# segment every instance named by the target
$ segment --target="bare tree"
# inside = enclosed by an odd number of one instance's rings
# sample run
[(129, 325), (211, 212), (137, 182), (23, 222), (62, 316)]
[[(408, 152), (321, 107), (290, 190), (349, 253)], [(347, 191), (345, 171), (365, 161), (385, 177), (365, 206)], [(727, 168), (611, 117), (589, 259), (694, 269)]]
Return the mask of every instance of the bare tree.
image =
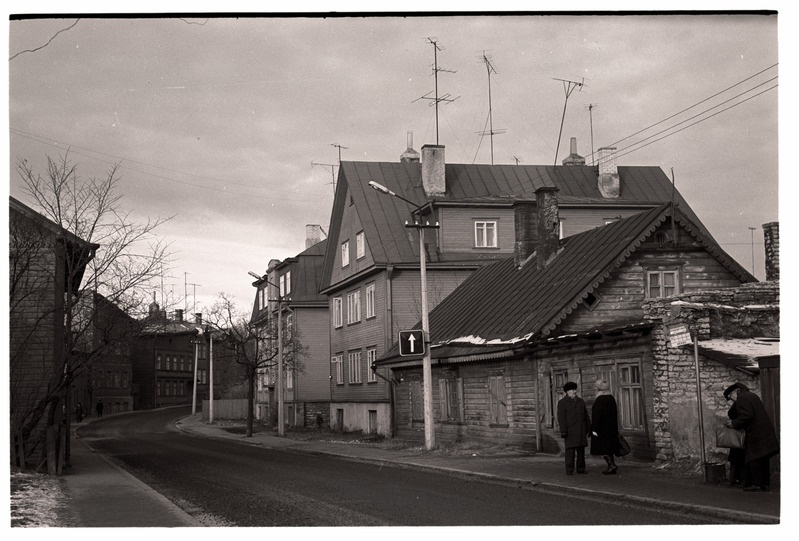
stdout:
[[(265, 325), (261, 322), (256, 323), (245, 313), (239, 310), (228, 294), (221, 292), (212, 308), (207, 321), (225, 336), (220, 346), (230, 351), (236, 363), (244, 367), (247, 386), (247, 415), (246, 436), (251, 438), (253, 430), (255, 392), (257, 377), (261, 373), (275, 374), (280, 360), (280, 349), (278, 345), (278, 335), (277, 312)], [(282, 350), (283, 372), (292, 371), (297, 374), (303, 371), (303, 360), (307, 354), (307, 347), (302, 345), (300, 333), (290, 323), (283, 325)]]
[[(16, 169), (35, 210), (55, 225), (57, 237), (78, 247), (67, 251), (62, 268), (57, 269), (36, 263), (48, 258), (54, 248), (53, 239), (26, 225), (11, 230), (10, 245), (10, 312), (43, 296), (48, 287), (63, 280), (65, 293), (54, 308), (44, 303), (37, 317), (43, 319), (63, 316), (63, 331), (56, 338), (54, 366), (44, 394), (27, 403), (12, 390), (12, 407), (16, 410), (11, 427), (12, 433), (31, 435), (47, 411), (47, 426), (54, 425), (64, 409), (62, 405), (68, 398), (69, 385), (74, 375), (85, 371), (111, 348), (120, 347), (110, 342), (107, 336), (129, 337), (131, 333), (98, 332), (98, 305), (107, 308), (106, 301), (128, 315), (142, 314), (147, 300), (146, 290), (151, 288), (170, 256), (168, 244), (156, 235), (156, 229), (169, 219), (149, 219), (140, 224), (122, 206), (122, 196), (118, 190), (120, 179), (118, 165), (112, 166), (102, 178), (86, 178), (80, 176), (66, 154), (58, 159), (47, 158), (47, 172), (39, 175), (25, 159), (17, 159)], [(41, 340), (54, 340), (53, 336), (44, 338), (35, 332), (36, 322), (28, 320), (18, 324), (32, 329), (28, 336), (20, 328), (10, 359), (12, 366), (21, 360), (19, 353), (37, 348)], [(37, 442), (27, 442), (26, 451), (34, 452)], [(95, 294), (101, 295), (105, 302), (97, 304)]]

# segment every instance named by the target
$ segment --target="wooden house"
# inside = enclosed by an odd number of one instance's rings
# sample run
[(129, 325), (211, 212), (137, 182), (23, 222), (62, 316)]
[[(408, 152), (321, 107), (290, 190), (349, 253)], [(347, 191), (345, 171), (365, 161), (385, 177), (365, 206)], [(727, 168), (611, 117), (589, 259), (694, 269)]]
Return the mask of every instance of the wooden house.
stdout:
[[(319, 293), (321, 271), (328, 240), (322, 240), (320, 226), (308, 225), (306, 229), (306, 250), (293, 257), (281, 261), (272, 260), (264, 277), (254, 282), (256, 294), (251, 321), (257, 328), (274, 326), (275, 319), (279, 314), (302, 354), (298, 356), (297, 363), (290, 363), (284, 371), (284, 422), (290, 426), (329, 426), (330, 383), (329, 344), (329, 315), (327, 298)], [(274, 369), (262, 371), (258, 381), (257, 396), (258, 417), (274, 423), (277, 419), (276, 396), (276, 373)], [(277, 302), (279, 296), (283, 302)]]
[(554, 232), (558, 240), (610, 223), (674, 200), (704, 234), (708, 234), (659, 166), (615, 166), (612, 149), (603, 149), (598, 166), (585, 166), (583, 160), (568, 160), (563, 166), (446, 164), (442, 145), (424, 145), (421, 156), (409, 146), (398, 162), (341, 162), (329, 231), (320, 292), (328, 297), (330, 314), (331, 425), (339, 430), (372, 432), (389, 435), (408, 426), (404, 420), (392, 418), (393, 383), (385, 369), (370, 370), (373, 362), (391, 349), (400, 330), (411, 329), (421, 318), (419, 231), (405, 226), (407, 221), (439, 226), (425, 231), (428, 308), (434, 308), (476, 270), (486, 264), (510, 257), (516, 249), (516, 229), (535, 219), (528, 206), (516, 213), (514, 201), (535, 198), (539, 188), (557, 190), (558, 214)]
[[(497, 442), (545, 452), (558, 452), (562, 443), (557, 425), (556, 406), (567, 380), (578, 383), (578, 394), (591, 406), (597, 378), (608, 380), (619, 405), (620, 427), (633, 448), (634, 457), (654, 458), (657, 452), (653, 400), (652, 321), (644, 318), (643, 304), (650, 299), (739, 285), (756, 279), (727, 255), (694, 219), (669, 203), (560, 240), (557, 235), (557, 191), (542, 187), (535, 201), (516, 201), (517, 224), (524, 224), (524, 216), (537, 215), (538, 224), (519, 228), (515, 255), (479, 269), (430, 313), (436, 439)], [(394, 348), (375, 364), (391, 370), (398, 437), (418, 437), (423, 430), (420, 358), (400, 357)]]

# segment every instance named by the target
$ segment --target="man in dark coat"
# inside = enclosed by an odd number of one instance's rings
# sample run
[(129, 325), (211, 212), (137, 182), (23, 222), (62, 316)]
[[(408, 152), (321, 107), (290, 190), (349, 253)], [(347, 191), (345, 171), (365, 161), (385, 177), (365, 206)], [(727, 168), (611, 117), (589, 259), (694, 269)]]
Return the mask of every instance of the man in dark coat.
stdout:
[(577, 472), (582, 474), (586, 473), (585, 454), (585, 448), (588, 444), (587, 438), (591, 431), (588, 411), (585, 402), (577, 396), (577, 383), (569, 381), (563, 387), (566, 396), (559, 401), (557, 407), (557, 417), (561, 435), (564, 439), (566, 471), (567, 475), (572, 475), (575, 468), (575, 454)]
[(779, 449), (776, 432), (772, 423), (760, 398), (744, 386), (737, 383), (727, 388), (724, 393), (730, 400), (734, 401), (738, 414), (736, 418), (726, 420), (725, 424), (733, 428), (745, 430), (744, 458), (748, 472), (747, 484), (751, 483), (751, 486), (745, 486), (743, 490), (769, 490), (770, 482), (770, 458), (778, 453)]

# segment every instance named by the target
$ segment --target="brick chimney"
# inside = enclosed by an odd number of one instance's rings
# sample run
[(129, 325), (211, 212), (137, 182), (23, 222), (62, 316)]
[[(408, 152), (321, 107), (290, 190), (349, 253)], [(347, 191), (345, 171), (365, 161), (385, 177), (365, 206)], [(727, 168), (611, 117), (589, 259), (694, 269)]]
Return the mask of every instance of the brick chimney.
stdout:
[(420, 154), (413, 149), (413, 132), (408, 130), (407, 135), (407, 149), (401, 154), (400, 158), (400, 162), (420, 162)]
[(576, 137), (571, 137), (570, 142), (570, 153), (567, 157), (562, 160), (562, 165), (567, 166), (581, 165), (585, 165), (585, 158), (581, 156), (577, 153), (577, 141)]
[(194, 314), (195, 316), (195, 323), (198, 324), (202, 324), (202, 313), (198, 313), (200, 312)]
[(537, 229), (536, 264), (539, 269), (544, 268), (547, 262), (560, 248), (560, 228), (558, 206), (558, 189), (554, 187), (543, 187), (536, 190), (537, 222)]
[(442, 145), (424, 145), (422, 148), (422, 183), (426, 196), (441, 196), (446, 192), (445, 169), (445, 147)]
[(515, 232), (514, 259), (516, 267), (520, 268), (526, 263), (528, 259), (536, 250), (538, 220), (537, 209), (537, 205), (535, 200), (517, 200), (513, 202)]
[(177, 322), (182, 322), (183, 320), (183, 309), (176, 309), (174, 313), (176, 323)]
[(765, 256), (765, 269), (767, 281), (779, 281), (779, 222), (771, 222), (763, 225), (764, 234)]
[(313, 246), (322, 240), (323, 240), (323, 236), (322, 229), (321, 225), (313, 224), (307, 224), (305, 227), (306, 235), (305, 248), (307, 249)]
[(617, 149), (614, 147), (603, 147), (598, 150), (598, 189), (604, 198), (617, 198), (620, 194), (620, 183), (618, 171), (615, 161), (615, 153)]

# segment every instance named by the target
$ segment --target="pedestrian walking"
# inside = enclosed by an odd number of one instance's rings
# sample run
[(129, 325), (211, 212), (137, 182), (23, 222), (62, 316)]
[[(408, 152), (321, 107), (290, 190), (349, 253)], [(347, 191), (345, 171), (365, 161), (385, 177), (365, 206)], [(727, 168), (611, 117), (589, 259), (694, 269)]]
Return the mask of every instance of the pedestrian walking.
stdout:
[(734, 383), (725, 390), (724, 395), (734, 402), (737, 409), (737, 418), (725, 420), (725, 425), (732, 428), (745, 430), (744, 449), (744, 459), (748, 477), (745, 481), (743, 490), (750, 491), (762, 490), (767, 492), (770, 487), (770, 458), (779, 452), (779, 447), (776, 432), (772, 423), (760, 398), (740, 383)]
[(80, 402), (78, 402), (75, 408), (75, 414), (76, 422), (80, 423), (82, 421), (83, 417), (83, 413), (82, 406)]
[(587, 440), (591, 430), (589, 415), (585, 402), (577, 394), (577, 383), (569, 381), (564, 385), (563, 389), (566, 394), (557, 404), (557, 417), (561, 435), (564, 439), (566, 473), (571, 476), (575, 469), (575, 459), (577, 474), (587, 474), (585, 460), (585, 448), (588, 444)]
[(97, 416), (102, 418), (103, 413), (103, 409), (104, 407), (102, 401), (103, 400), (98, 400), (96, 407)]
[(618, 469), (613, 455), (618, 455), (619, 447), (618, 412), (616, 400), (609, 390), (609, 383), (601, 379), (595, 383), (597, 392), (592, 406), (591, 425), (592, 434), (591, 441), (591, 455), (601, 455), (607, 464), (607, 468), (601, 473), (606, 474), (616, 474)]
[[(728, 460), (730, 464), (730, 478), (729, 485), (736, 486), (742, 485), (747, 486), (752, 484), (748, 482), (747, 470), (745, 460), (745, 450), (741, 448), (729, 448)], [(732, 402), (727, 414), (729, 419), (737, 419), (739, 415), (736, 403)], [(724, 396), (726, 400), (730, 401), (730, 390), (732, 386), (725, 391)], [(750, 390), (744, 384), (738, 383), (737, 385), (739, 389), (743, 389)]]

